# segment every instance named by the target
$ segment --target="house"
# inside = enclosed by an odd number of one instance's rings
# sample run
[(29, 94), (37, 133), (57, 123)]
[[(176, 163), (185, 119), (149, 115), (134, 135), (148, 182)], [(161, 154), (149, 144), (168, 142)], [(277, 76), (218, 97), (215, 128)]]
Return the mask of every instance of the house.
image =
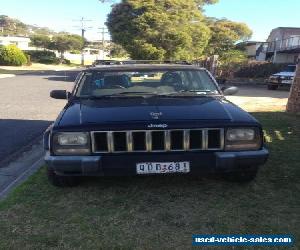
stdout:
[(265, 55), (261, 55), (259, 49), (261, 47), (266, 44), (265, 42), (253, 41), (244, 41), (246, 42), (241, 42), (236, 45), (238, 49), (239, 48), (244, 49), (246, 53), (248, 58), (253, 60), (264, 61), (265, 59)]
[(30, 38), (26, 37), (22, 37), (6, 36), (0, 36), (0, 45), (12, 45), (12, 44), (16, 45), (19, 49), (24, 50), (28, 50), (29, 48)]
[(265, 51), (266, 55), (266, 60), (269, 60), (275, 63), (296, 63), (297, 59), (300, 54), (300, 28), (296, 27), (279, 27), (272, 30), (267, 40), (268, 45)]

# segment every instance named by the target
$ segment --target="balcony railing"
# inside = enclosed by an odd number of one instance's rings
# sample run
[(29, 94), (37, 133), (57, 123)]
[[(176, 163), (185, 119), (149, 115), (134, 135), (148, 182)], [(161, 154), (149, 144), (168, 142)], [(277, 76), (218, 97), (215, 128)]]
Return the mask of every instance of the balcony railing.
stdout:
[(269, 43), (266, 52), (269, 53), (277, 51), (288, 51), (298, 49), (300, 49), (300, 36), (296, 36), (285, 39), (274, 41)]

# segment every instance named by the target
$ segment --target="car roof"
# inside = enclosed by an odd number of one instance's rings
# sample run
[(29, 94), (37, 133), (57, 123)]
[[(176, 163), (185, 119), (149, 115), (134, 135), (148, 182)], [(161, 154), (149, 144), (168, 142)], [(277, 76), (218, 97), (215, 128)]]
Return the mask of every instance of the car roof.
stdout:
[(122, 65), (102, 65), (98, 67), (92, 67), (85, 70), (83, 70), (87, 72), (104, 71), (135, 71), (161, 70), (205, 70), (205, 69), (194, 65), (190, 65), (170, 64), (124, 64)]

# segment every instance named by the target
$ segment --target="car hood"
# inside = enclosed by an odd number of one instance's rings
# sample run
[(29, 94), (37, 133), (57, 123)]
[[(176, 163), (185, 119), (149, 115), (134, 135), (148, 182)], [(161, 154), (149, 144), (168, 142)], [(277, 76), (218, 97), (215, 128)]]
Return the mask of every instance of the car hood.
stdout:
[(287, 77), (291, 76), (295, 76), (295, 72), (281, 72), (271, 75), (274, 76), (289, 76)]
[(95, 126), (104, 126), (109, 127), (117, 124), (120, 128), (126, 124), (152, 124), (169, 124), (181, 122), (187, 122), (191, 125), (191, 121), (211, 123), (220, 123), (224, 124), (224, 122), (231, 123), (236, 121), (241, 122), (257, 122), (252, 116), (227, 100), (221, 97), (199, 97), (193, 98), (189, 97), (187, 98), (129, 98), (76, 101), (67, 105), (56, 123), (58, 127)]

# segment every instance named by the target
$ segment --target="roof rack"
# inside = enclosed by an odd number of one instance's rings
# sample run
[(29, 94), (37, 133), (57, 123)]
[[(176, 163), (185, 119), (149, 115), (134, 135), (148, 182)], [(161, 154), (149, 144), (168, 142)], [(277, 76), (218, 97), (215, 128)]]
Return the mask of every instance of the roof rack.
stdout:
[(178, 61), (166, 60), (162, 60), (164, 61), (158, 60), (127, 60), (123, 61), (119, 61), (123, 64), (172, 64), (189, 65), (193, 65), (187, 61), (181, 60), (182, 61), (176, 60)]
[(87, 68), (104, 66), (113, 65), (133, 65), (133, 64), (137, 65), (141, 64), (140, 65), (150, 64), (148, 65), (155, 64), (168, 64), (187, 65), (193, 65), (193, 64), (187, 61), (183, 60), (173, 60), (175, 61), (169, 60), (162, 60), (164, 61), (158, 60), (126, 60), (122, 61), (110, 59), (104, 59), (102, 60), (98, 59), (100, 60), (95, 60), (95, 62), (91, 65), (85, 67)]

